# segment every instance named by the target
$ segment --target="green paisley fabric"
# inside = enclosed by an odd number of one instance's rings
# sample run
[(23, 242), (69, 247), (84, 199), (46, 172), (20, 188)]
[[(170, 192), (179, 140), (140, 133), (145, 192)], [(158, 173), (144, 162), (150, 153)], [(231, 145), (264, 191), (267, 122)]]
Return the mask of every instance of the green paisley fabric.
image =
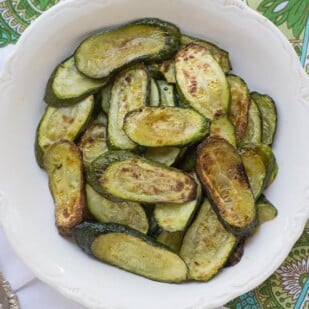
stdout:
[[(275, 273), (265, 282), (254, 290), (241, 296), (226, 304), (226, 308), (237, 309), (258, 309), (262, 308), (269, 309), (291, 308), (300, 309), (309, 309), (309, 222), (308, 222), (303, 234), (293, 248), (288, 257)], [(269, 19), (283, 32), (293, 45), (305, 70), (309, 75), (309, 0), (243, 0), (247, 5), (261, 13)], [(3, 48), (10, 44), (14, 44), (29, 24), (43, 12), (56, 4), (60, 0), (0, 0), (0, 48)]]

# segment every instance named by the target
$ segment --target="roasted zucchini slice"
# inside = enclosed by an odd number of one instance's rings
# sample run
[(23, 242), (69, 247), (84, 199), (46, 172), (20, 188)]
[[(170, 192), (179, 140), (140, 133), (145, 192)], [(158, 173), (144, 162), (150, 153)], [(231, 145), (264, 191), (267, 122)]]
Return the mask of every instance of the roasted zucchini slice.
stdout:
[(44, 99), (47, 104), (51, 106), (59, 107), (71, 105), (81, 101), (82, 100), (98, 90), (99, 88), (104, 86), (108, 81), (107, 79), (103, 79), (99, 80), (89, 78), (79, 72), (75, 66), (74, 57), (70, 57), (63, 62), (58, 66), (56, 68), (49, 79), (45, 92), (45, 96)]
[(273, 168), (273, 169), (270, 175), (269, 180), (266, 186), (266, 188), (270, 186), (273, 183), (277, 176), (279, 170), (279, 166), (278, 166), (277, 162), (275, 162)]
[(169, 59), (178, 49), (180, 42), (180, 33), (178, 28), (173, 24), (154, 18), (147, 18), (138, 20), (125, 25), (90, 36), (82, 42), (75, 52), (75, 60), (78, 70), (87, 76), (94, 78), (101, 78), (109, 76), (112, 73), (127, 65), (142, 61), (159, 61)]
[(120, 72), (116, 78), (112, 88), (108, 118), (108, 138), (109, 146), (113, 149), (121, 149), (132, 150), (136, 149), (138, 145), (128, 138), (123, 129), (124, 118), (128, 112), (144, 106), (148, 102), (149, 90), (149, 76), (146, 67), (141, 64), (137, 64), (124, 71)]
[(89, 211), (95, 218), (97, 220), (102, 223), (117, 223), (121, 224), (126, 225), (139, 231), (143, 233), (147, 233), (149, 227), (147, 218), (145, 212), (143, 208), (140, 204), (131, 202), (124, 202), (116, 203), (112, 201), (105, 198), (94, 190), (93, 190), (91, 186), (87, 184), (86, 187), (87, 207)]
[(225, 140), (220, 138), (208, 138), (198, 146), (196, 167), (198, 176), (206, 191), (210, 200), (222, 223), (228, 231), (240, 236), (247, 234), (256, 226), (257, 220), (255, 202), (245, 170), (244, 166), (239, 155), (234, 147)]
[(162, 73), (164, 76), (165, 80), (169, 83), (175, 84), (176, 83), (175, 72), (175, 64), (174, 59), (168, 59), (170, 60), (166, 60), (159, 64), (159, 69)]
[(218, 219), (216, 214), (213, 210), (208, 200), (205, 200), (202, 205), (196, 218), (186, 233), (183, 240), (182, 246), (179, 253), (186, 263), (189, 269), (189, 274), (188, 278), (200, 281), (207, 281), (213, 277), (223, 267), (237, 243), (237, 238), (226, 230)]
[(182, 35), (181, 38), (181, 46), (183, 47), (191, 43), (196, 43), (194, 44), (200, 45), (208, 49), (214, 58), (219, 64), (224, 72), (225, 73), (227, 73), (232, 70), (232, 69), (229, 58), (229, 53), (226, 51), (220, 48), (214, 44), (204, 40), (202, 40), (198, 38), (187, 35)]
[(48, 148), (49, 146), (58, 141), (63, 139), (73, 141), (81, 134), (86, 127), (91, 117), (94, 105), (94, 99), (92, 95), (82, 101), (72, 106), (56, 108), (51, 106), (46, 108), (45, 112), (41, 119), (36, 132), (35, 150), (36, 160), (40, 167), (43, 167), (43, 157), (44, 153)]
[(228, 75), (227, 79), (230, 86), (231, 96), (231, 102), (229, 112), (229, 117), (231, 121), (235, 128), (236, 140), (239, 145), (243, 139), (247, 129), (248, 123), (248, 116), (251, 99), (250, 97), (249, 90), (246, 84), (243, 79), (238, 76), (234, 75)]
[(259, 225), (260, 225), (268, 221), (272, 220), (277, 216), (278, 212), (274, 205), (263, 195), (261, 195), (257, 202), (257, 206)]
[(182, 149), (178, 147), (157, 147), (153, 148), (148, 148), (145, 153), (144, 155), (146, 159), (161, 163), (167, 166), (169, 166), (173, 165), (181, 153)]
[(235, 129), (233, 125), (227, 116), (228, 115), (223, 115), (213, 119), (211, 122), (210, 129), (210, 136), (215, 137), (220, 137), (225, 139), (232, 145), (236, 147), (236, 138)]
[(156, 79), (151, 78), (150, 85), (150, 93), (149, 106), (157, 107), (160, 106), (160, 94), (158, 86), (156, 81), (154, 80)]
[(191, 172), (195, 170), (196, 162), (196, 153), (197, 145), (195, 144), (186, 148), (186, 149), (183, 155), (177, 162), (175, 166), (175, 167), (180, 169), (183, 171), (187, 172)]
[(145, 277), (153, 280), (167, 282), (173, 282), (178, 283), (186, 280), (188, 270), (184, 261), (175, 253), (162, 244), (143, 234), (138, 231), (123, 225), (112, 223), (101, 224), (95, 223), (85, 222), (74, 228), (73, 236), (78, 246), (82, 248), (87, 253), (94, 256), (100, 260), (128, 271)]
[(248, 124), (242, 140), (242, 144), (251, 143), (261, 143), (262, 137), (262, 122), (259, 110), (254, 100), (251, 97), (250, 104), (248, 115)]
[(55, 217), (56, 225), (60, 234), (66, 236), (70, 235), (73, 227), (78, 224), (84, 219), (85, 209), (86, 209), (85, 202), (84, 184), (81, 155), (79, 149), (73, 142), (65, 141), (59, 141), (49, 147), (44, 156), (44, 166), (48, 174), (49, 181), (49, 185), (55, 204)]
[(262, 120), (262, 143), (269, 145), (272, 145), (274, 138), (276, 130), (277, 122), (277, 113), (275, 103), (271, 97), (267, 95), (254, 92), (250, 94), (253, 100), (254, 100), (257, 105), (258, 109), (259, 109)]
[(101, 107), (104, 113), (106, 113), (107, 116), (109, 112), (110, 104), (111, 92), (113, 84), (112, 82), (111, 82), (106, 85), (106, 86), (102, 88), (101, 93)]
[(253, 194), (256, 200), (264, 190), (269, 181), (272, 172), (276, 161), (275, 157), (270, 147), (266, 145), (262, 144), (246, 144), (239, 149), (239, 152), (246, 171)]
[(228, 83), (224, 73), (209, 51), (209, 50), (199, 45), (193, 44), (192, 43), (181, 49), (177, 54), (175, 61), (176, 81), (176, 85), (179, 93), (181, 104), (192, 107), (205, 117), (211, 120), (216, 117), (226, 114), (230, 101), (230, 91)]
[(187, 227), (191, 221), (201, 201), (202, 195), (202, 188), (200, 183), (194, 173), (192, 173), (192, 176), (195, 180), (197, 184), (197, 194), (195, 200), (188, 202), (180, 204), (166, 203), (157, 204), (154, 210), (154, 214), (157, 222), (162, 229), (169, 232), (184, 231)]
[(85, 168), (95, 159), (100, 155), (108, 150), (106, 136), (106, 127), (101, 123), (97, 122), (93, 122), (86, 130), (82, 136), (79, 145), (79, 147), (82, 153), (83, 161)]
[(175, 92), (174, 85), (170, 84), (163, 80), (157, 80), (157, 84), (159, 89), (160, 97), (160, 106), (165, 107), (174, 107), (177, 105), (176, 100), (176, 96)]
[(148, 160), (125, 151), (112, 151), (104, 154), (97, 158), (90, 166), (87, 173), (88, 181), (93, 188), (99, 193), (115, 201), (124, 200), (145, 203), (181, 203), (194, 200), (196, 196), (196, 182), (188, 175), (176, 169), (168, 167), (156, 162)]
[(203, 139), (208, 132), (209, 128), (209, 121), (193, 110), (174, 107), (146, 107), (141, 109), (133, 111), (127, 114), (124, 121), (124, 129), (129, 138), (136, 143), (143, 146), (150, 147), (177, 146), (183, 146)]
[(234, 266), (239, 263), (244, 253), (244, 252), (246, 237), (242, 237), (238, 242), (232, 253), (228, 259), (224, 267), (229, 267)]
[(163, 244), (170, 248), (173, 251), (177, 253), (178, 253), (181, 247), (182, 242), (184, 235), (184, 231), (172, 232), (162, 231), (158, 237), (156, 239), (158, 242)]

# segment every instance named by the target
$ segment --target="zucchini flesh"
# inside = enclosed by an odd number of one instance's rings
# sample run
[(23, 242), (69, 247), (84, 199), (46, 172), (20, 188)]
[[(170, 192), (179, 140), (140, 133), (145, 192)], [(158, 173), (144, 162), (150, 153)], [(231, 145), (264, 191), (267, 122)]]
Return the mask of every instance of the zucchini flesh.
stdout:
[(174, 146), (183, 146), (200, 140), (208, 133), (209, 127), (209, 122), (202, 116), (193, 110), (174, 107), (146, 107), (141, 109), (133, 111), (127, 114), (124, 121), (124, 130), (131, 140), (142, 146), (151, 147)]
[(190, 222), (198, 206), (199, 206), (202, 194), (202, 190), (201, 185), (197, 178), (195, 174), (193, 174), (193, 178), (194, 178), (197, 184), (197, 194), (195, 200), (181, 204), (165, 203), (158, 204), (155, 206), (154, 213), (156, 220), (160, 227), (164, 230), (169, 232), (184, 231)]
[(124, 202), (116, 203), (103, 197), (103, 196), (97, 193), (90, 185), (86, 185), (87, 207), (89, 211), (99, 222), (104, 223), (112, 222), (121, 224), (126, 225), (139, 231), (143, 233), (147, 233), (148, 229), (148, 220), (146, 216), (145, 212), (141, 205), (137, 203), (128, 202)]
[(241, 236), (250, 232), (257, 225), (255, 202), (245, 170), (243, 163), (235, 148), (224, 139), (216, 138), (208, 138), (198, 146), (197, 155), (197, 174), (207, 193), (222, 223), (228, 230), (236, 235)]
[(75, 65), (74, 57), (70, 57), (58, 66), (56, 68), (52, 74), (48, 82), (46, 87), (44, 100), (48, 105), (58, 107), (62, 106), (66, 106), (77, 103), (88, 96), (96, 91), (107, 83), (108, 79), (97, 80), (89, 78), (82, 74), (78, 71)]
[(174, 232), (162, 231), (158, 237), (155, 240), (165, 245), (171, 249), (173, 251), (177, 253), (179, 252), (182, 242), (184, 236), (184, 232), (182, 231)]
[(108, 116), (110, 105), (111, 92), (113, 84), (114, 83), (109, 83), (104, 87), (102, 88), (101, 93), (101, 107), (104, 113), (106, 113)]
[(82, 132), (87, 125), (92, 113), (94, 105), (94, 99), (92, 95), (82, 101), (72, 106), (56, 108), (51, 106), (46, 108), (44, 115), (42, 117), (37, 129), (36, 135), (35, 148), (36, 160), (40, 167), (43, 167), (43, 156), (48, 147), (57, 141), (65, 139), (65, 140), (74, 141)]
[(158, 19), (150, 18), (141, 19), (114, 29), (113, 29), (91, 36), (82, 42), (75, 52), (75, 60), (78, 70), (87, 76), (94, 78), (102, 78), (107, 76), (125, 66), (140, 61), (158, 61), (170, 58), (177, 51), (180, 41), (180, 33), (178, 28), (172, 24)]
[(236, 138), (235, 129), (233, 125), (227, 116), (228, 115), (224, 115), (219, 117), (214, 118), (211, 122), (210, 129), (210, 136), (215, 137), (220, 137), (225, 139), (232, 145), (236, 147)]
[(110, 223), (100, 224), (85, 222), (74, 229), (73, 235), (76, 242), (84, 251), (100, 260), (128, 271), (145, 277), (154, 280), (166, 282), (173, 282), (178, 283), (186, 280), (188, 270), (184, 261), (175, 253), (162, 244), (157, 242), (151, 238), (135, 230), (123, 225)]
[(231, 233), (225, 230), (225, 229), (218, 219), (216, 213), (213, 211), (209, 201), (205, 200), (202, 205), (196, 218), (184, 236), (183, 243), (179, 253), (189, 267), (189, 278), (192, 279), (202, 281), (207, 281), (210, 279), (222, 268), (229, 257), (237, 242), (237, 238)]
[(214, 44), (204, 40), (190, 36), (186, 35), (182, 35), (181, 38), (181, 45), (182, 47), (187, 45), (191, 43), (196, 43), (194, 44), (200, 45), (208, 49), (211, 53), (215, 60), (218, 62), (222, 69), (224, 73), (227, 73), (232, 70), (232, 69), (229, 58), (229, 53), (226, 51), (220, 48)]
[(234, 75), (227, 75), (227, 79), (230, 86), (231, 96), (231, 101), (229, 113), (229, 117), (231, 121), (235, 128), (236, 138), (238, 144), (241, 142), (245, 135), (248, 124), (248, 116), (250, 103), (251, 99), (250, 100), (249, 90), (246, 84), (243, 79), (238, 76)]
[(161, 102), (160, 106), (164, 107), (168, 107), (168, 106), (172, 107), (176, 106), (176, 103), (175, 90), (173, 85), (169, 84), (165, 81), (161, 80), (158, 80), (157, 83), (159, 89), (160, 95), (160, 102)]
[(251, 97), (250, 104), (248, 115), (248, 123), (247, 128), (242, 140), (242, 144), (249, 143), (261, 143), (262, 137), (262, 122), (259, 110), (254, 100)]
[(82, 153), (83, 161), (85, 168), (95, 159), (100, 155), (108, 150), (106, 138), (106, 128), (102, 123), (95, 122), (90, 125), (82, 136), (79, 145), (79, 147)]
[(269, 145), (272, 145), (274, 138), (276, 130), (277, 120), (277, 113), (275, 103), (271, 97), (267, 95), (263, 94), (260, 94), (256, 92), (251, 93), (252, 100), (254, 100), (257, 105), (258, 109), (259, 109), (262, 120), (262, 143)]
[(150, 85), (150, 93), (149, 106), (157, 107), (160, 106), (160, 94), (158, 86), (156, 82), (153, 78), (151, 78)]
[(196, 110), (205, 117), (211, 120), (216, 117), (226, 114), (230, 100), (230, 89), (225, 75), (218, 63), (214, 59), (209, 50), (199, 45), (193, 44), (192, 43), (181, 49), (177, 54), (175, 59), (176, 81), (176, 85), (179, 92), (181, 103), (189, 106)]
[(164, 166), (164, 165), (151, 161), (124, 151), (115, 151), (106, 153), (98, 157), (90, 166), (87, 173), (88, 181), (95, 190), (106, 197), (115, 201), (124, 200), (145, 203), (182, 203), (188, 201), (194, 200), (196, 196), (196, 183), (190, 176), (176, 169)]
[(131, 140), (129, 138), (123, 130), (124, 118), (127, 113), (138, 108), (144, 107), (148, 100), (149, 82), (149, 77), (145, 65), (136, 65), (126, 70), (121, 72), (116, 78), (112, 88), (108, 118), (108, 138), (109, 146), (113, 149), (123, 149), (132, 150), (136, 149), (138, 145)]
[(232, 253), (228, 259), (224, 267), (229, 267), (234, 266), (239, 263), (244, 253), (244, 249), (245, 245), (246, 237), (242, 237), (238, 242), (235, 249), (234, 249)]
[(181, 148), (175, 147), (156, 147), (154, 148), (148, 148), (145, 153), (144, 155), (146, 159), (161, 163), (167, 166), (169, 166), (173, 165), (179, 156), (181, 152)]
[(277, 216), (278, 212), (274, 205), (263, 195), (261, 195), (257, 202), (257, 206), (258, 214), (259, 225), (260, 225), (268, 221), (272, 220)]
[(50, 146), (44, 156), (44, 166), (48, 174), (49, 181), (49, 185), (55, 204), (55, 213), (56, 225), (60, 234), (65, 236), (69, 236), (73, 227), (78, 224), (84, 219), (85, 209), (86, 209), (85, 202), (84, 185), (81, 154), (77, 146), (73, 142), (65, 141), (60, 141)]
[(175, 72), (175, 64), (174, 59), (164, 60), (159, 66), (159, 69), (162, 73), (164, 76), (166, 81), (169, 83), (175, 84), (176, 83)]

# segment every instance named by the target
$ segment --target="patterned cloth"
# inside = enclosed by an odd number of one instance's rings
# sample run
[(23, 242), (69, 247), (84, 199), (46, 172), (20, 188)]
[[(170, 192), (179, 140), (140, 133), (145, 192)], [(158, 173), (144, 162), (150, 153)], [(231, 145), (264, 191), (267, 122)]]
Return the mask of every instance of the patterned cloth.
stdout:
[[(266, 281), (254, 290), (241, 296), (230, 302), (225, 306), (229, 308), (244, 309), (272, 308), (277, 309), (284, 308), (309, 309), (309, 222), (308, 222), (303, 234), (294, 247), (285, 261), (273, 275)], [(301, 64), (309, 75), (309, 0), (243, 0), (248, 5), (270, 19), (286, 36), (291, 42), (300, 58)], [(4, 48), (10, 44), (14, 44), (28, 25), (44, 11), (56, 4), (60, 0), (0, 0), (0, 48)]]

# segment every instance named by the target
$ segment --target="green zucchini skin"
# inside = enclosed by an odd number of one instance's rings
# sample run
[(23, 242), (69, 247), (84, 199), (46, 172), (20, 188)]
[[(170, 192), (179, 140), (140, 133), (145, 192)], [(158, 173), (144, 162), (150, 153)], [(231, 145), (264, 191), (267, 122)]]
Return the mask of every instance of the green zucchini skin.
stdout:
[[(81, 101), (90, 95), (96, 92), (108, 82), (108, 79), (96, 80), (87, 77), (82, 74), (76, 69), (74, 61), (74, 57), (71, 56), (65, 60), (55, 68), (47, 83), (44, 99), (46, 103), (50, 106), (58, 107), (69, 106), (77, 103)], [(58, 80), (63, 80), (63, 83), (66, 85), (65, 89), (60, 90), (58, 94), (55, 88), (60, 81)], [(67, 89), (72, 89), (73, 93), (69, 94), (64, 92), (69, 90)], [(76, 88), (76, 84), (80, 87), (77, 89), (73, 89)], [(65, 77), (63, 75), (66, 73)]]
[(243, 236), (248, 234), (257, 226), (257, 213), (254, 199), (246, 172), (240, 156), (235, 148), (224, 139), (209, 137), (198, 146), (197, 154), (196, 167), (197, 174), (206, 191), (214, 210), (218, 215), (219, 219), (227, 230), (238, 236)]
[(42, 168), (44, 168), (43, 159), (44, 154), (50, 145), (60, 140), (65, 140), (74, 141), (79, 137), (87, 126), (90, 120), (94, 106), (94, 100), (93, 96), (90, 96), (78, 103), (71, 106), (57, 108), (50, 106), (47, 107), (39, 123), (36, 131), (35, 146), (35, 155), (38, 165)]
[(277, 124), (277, 114), (276, 105), (274, 101), (270, 96), (265, 94), (261, 94), (257, 92), (252, 92), (250, 97), (254, 100), (257, 105), (258, 109), (259, 109), (262, 120), (262, 143), (272, 146), (275, 136)]
[(103, 111), (106, 115), (108, 115), (110, 106), (111, 90), (112, 90), (113, 82), (110, 82), (102, 88), (101, 93), (101, 107)]
[[(114, 223), (109, 223), (103, 224), (88, 222), (84, 222), (73, 229), (73, 237), (78, 246), (86, 253), (95, 257), (100, 260), (128, 271), (145, 277), (153, 280), (167, 282), (173, 282), (178, 283), (186, 280), (188, 270), (184, 261), (175, 253), (166, 246), (138, 231), (123, 225)], [(105, 236), (109, 237), (112, 241), (108, 242), (104, 241)], [(135, 262), (140, 258), (140, 263)], [(144, 252), (137, 252), (139, 250)], [(103, 239), (104, 246), (102, 244)]]
[(225, 73), (227, 73), (232, 70), (231, 64), (229, 58), (229, 53), (214, 44), (204, 40), (202, 40), (198, 38), (183, 34), (181, 37), (181, 47), (185, 46), (191, 43), (196, 43), (194, 44), (200, 45), (206, 48), (210, 51), (214, 58), (219, 64), (224, 72)]
[(212, 120), (227, 113), (230, 102), (230, 89), (225, 75), (218, 63), (214, 59), (209, 50), (199, 45), (192, 43), (179, 50), (175, 57), (176, 82), (176, 86), (180, 100), (180, 104), (185, 107), (190, 107), (194, 109), (206, 118)]
[[(197, 183), (188, 175), (174, 168), (168, 167), (164, 165), (138, 156), (126, 151), (111, 151), (100, 156), (95, 160), (91, 164), (87, 170), (87, 181), (98, 193), (111, 200), (117, 202), (125, 200), (134, 202), (147, 203), (147, 204), (168, 202), (177, 203), (181, 203), (195, 199)], [(123, 176), (125, 180), (119, 183), (119, 181)]]
[[(94, 78), (101, 78), (106, 77), (118, 71), (131, 64), (143, 61), (145, 62), (160, 61), (171, 58), (177, 50), (180, 44), (180, 32), (178, 27), (168, 22), (155, 18), (144, 18), (126, 24), (120, 27), (112, 29), (93, 35), (82, 42), (75, 52), (75, 60), (78, 70), (87, 76)], [(148, 30), (151, 36), (151, 30), (157, 45), (162, 47), (154, 51), (142, 51), (132, 56), (127, 54), (128, 47), (124, 52), (118, 47), (129, 45), (138, 39), (144, 39), (144, 37), (132, 36), (131, 41), (128, 35), (129, 31), (134, 29), (135, 34), (138, 28), (141, 32)], [(97, 47), (98, 41), (104, 41), (109, 42), (114, 37), (113, 45), (114, 51), (97, 63), (95, 58), (88, 55), (94, 48), (102, 54), (106, 50), (104, 45)], [(145, 41), (144, 44), (139, 43), (139, 48), (147, 48)], [(109, 66), (105, 63), (110, 62)], [(131, 50), (134, 47), (130, 46)], [(159, 33), (161, 37), (159, 39)]]
[(185, 234), (179, 255), (184, 259), (189, 269), (189, 279), (192, 279), (200, 281), (208, 281), (223, 267), (236, 246), (238, 239), (231, 233), (226, 230), (218, 219), (216, 214), (213, 210), (208, 200), (205, 200), (201, 206), (196, 218)]

